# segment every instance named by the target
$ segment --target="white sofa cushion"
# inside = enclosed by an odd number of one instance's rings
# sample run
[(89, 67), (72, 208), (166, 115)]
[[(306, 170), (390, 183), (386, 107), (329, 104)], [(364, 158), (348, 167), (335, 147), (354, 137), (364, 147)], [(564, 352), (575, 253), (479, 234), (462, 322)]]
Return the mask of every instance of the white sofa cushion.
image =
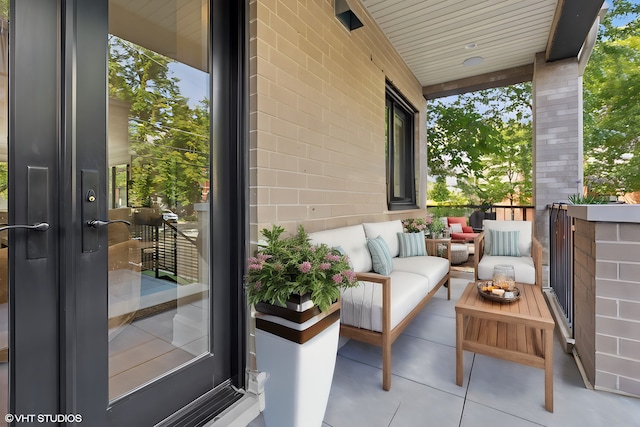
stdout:
[(533, 260), (530, 256), (526, 257), (496, 256), (484, 255), (478, 265), (478, 280), (491, 280), (493, 275), (493, 269), (495, 265), (504, 264), (514, 266), (516, 282), (531, 284), (535, 284), (535, 269)]
[[(450, 266), (449, 262), (446, 258), (431, 256), (416, 256), (418, 257), (404, 258), (393, 258), (393, 271), (402, 271), (417, 274), (428, 279), (428, 291), (431, 291), (437, 284), (449, 271)], [(395, 286), (394, 281), (391, 286)]]
[[(360, 328), (381, 332), (382, 328), (382, 284), (361, 281), (358, 287), (344, 289), (341, 293), (341, 323)], [(392, 271), (391, 276), (391, 292), (390, 323), (392, 329), (400, 323), (416, 306), (430, 290), (428, 280), (424, 277), (416, 274), (400, 271)]]
[(508, 221), (486, 220), (483, 222), (485, 232), (484, 235), (484, 254), (491, 254), (491, 234), (487, 230), (510, 231), (519, 231), (518, 248), (521, 256), (531, 256), (532, 236), (532, 223), (529, 221)]
[(391, 221), (386, 221), (374, 223), (363, 223), (363, 225), (366, 237), (372, 239), (381, 236), (387, 244), (391, 257), (397, 257), (399, 254), (399, 243), (397, 233), (403, 233), (403, 228), (401, 220), (393, 220)]
[(319, 244), (324, 243), (331, 247), (341, 247), (349, 258), (353, 266), (354, 272), (370, 272), (372, 269), (372, 262), (365, 235), (362, 225), (356, 225), (311, 233), (309, 235), (312, 244)]

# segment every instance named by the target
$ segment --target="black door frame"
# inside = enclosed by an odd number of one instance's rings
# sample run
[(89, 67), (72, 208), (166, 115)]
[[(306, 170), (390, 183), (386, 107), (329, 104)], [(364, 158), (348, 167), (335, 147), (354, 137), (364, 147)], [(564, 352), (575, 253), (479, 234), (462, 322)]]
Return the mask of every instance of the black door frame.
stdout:
[[(56, 2), (40, 2), (36, 8), (34, 0), (12, 0), (10, 6), (9, 91), (9, 224), (29, 224), (29, 194), (37, 189), (43, 196), (37, 201), (45, 211), (46, 220), (52, 227), (44, 232), (38, 246), (44, 256), (28, 260), (27, 253), (30, 238), (38, 231), (11, 230), (9, 236), (9, 295), (10, 306), (9, 329), (9, 413), (17, 415), (32, 414), (59, 414), (59, 353), (58, 256), (56, 236), (58, 232), (58, 205), (55, 195), (57, 191), (57, 147), (58, 127), (56, 116), (58, 109), (58, 27), (56, 18), (57, 8)], [(28, 167), (41, 169), (44, 173), (37, 182), (29, 183)]]
[[(10, 107), (11, 142), (10, 201), (14, 213), (9, 223), (26, 223), (26, 165), (48, 168), (49, 235), (45, 260), (19, 260), (19, 252), (27, 251), (16, 229), (10, 247), (15, 259), (10, 265), (12, 303), (17, 304), (11, 316), (11, 412), (20, 413), (82, 414), (82, 424), (95, 426), (110, 425), (147, 425), (156, 423), (214, 388), (244, 387), (246, 316), (242, 285), (248, 218), (246, 191), (248, 164), (245, 142), (247, 134), (246, 1), (211, 0), (211, 46), (210, 55), (212, 133), (210, 215), (211, 265), (211, 352), (197, 358), (192, 363), (135, 392), (108, 404), (107, 280), (107, 230), (98, 233), (99, 250), (92, 252), (82, 252), (82, 236), (87, 227), (82, 217), (82, 171), (98, 172), (98, 219), (107, 218), (106, 148), (108, 0), (12, 0), (12, 55), (10, 81), (13, 102)], [(32, 298), (37, 290), (39, 304), (36, 317), (31, 310), (19, 310), (25, 298)]]

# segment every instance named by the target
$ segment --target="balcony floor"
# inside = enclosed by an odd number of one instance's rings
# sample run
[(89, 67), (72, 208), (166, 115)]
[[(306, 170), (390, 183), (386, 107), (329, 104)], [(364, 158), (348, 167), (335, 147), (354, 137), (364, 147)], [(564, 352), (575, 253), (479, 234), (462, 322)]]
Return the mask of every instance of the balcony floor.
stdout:
[[(453, 272), (451, 301), (446, 300), (446, 289), (441, 289), (393, 345), (391, 390), (386, 392), (381, 389), (381, 349), (351, 340), (339, 349), (330, 397), (322, 426), (340, 427), (413, 426), (417, 425), (474, 427), (497, 426), (522, 427), (528, 426), (595, 427), (605, 426), (628, 427), (640, 426), (640, 399), (586, 389), (573, 357), (563, 351), (556, 337), (554, 352), (554, 413), (547, 412), (544, 407), (544, 371), (464, 351), (464, 387), (455, 385), (455, 304), (468, 282), (474, 278), (470, 273)], [(248, 426), (253, 427), (264, 427), (264, 419), (260, 416)]]

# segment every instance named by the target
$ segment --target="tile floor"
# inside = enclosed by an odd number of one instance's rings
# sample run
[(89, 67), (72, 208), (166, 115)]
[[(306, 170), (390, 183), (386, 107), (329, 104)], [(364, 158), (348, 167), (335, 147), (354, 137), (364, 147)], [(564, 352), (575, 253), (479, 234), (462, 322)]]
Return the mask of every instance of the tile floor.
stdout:
[[(455, 385), (455, 303), (472, 276), (466, 273), (457, 272), (452, 280), (452, 299), (446, 300), (446, 289), (441, 289), (393, 345), (391, 390), (386, 392), (381, 389), (381, 352), (379, 348), (351, 340), (339, 350), (327, 409), (322, 427), (399, 427), (403, 426), (516, 427), (536, 426), (581, 427), (640, 427), (640, 399), (605, 392), (589, 390), (585, 387), (573, 357), (563, 352), (557, 339), (554, 351), (554, 414), (544, 410), (544, 371), (468, 352), (464, 354), (465, 374), (463, 388)], [(250, 427), (264, 427), (264, 421), (261, 415), (251, 423)]]

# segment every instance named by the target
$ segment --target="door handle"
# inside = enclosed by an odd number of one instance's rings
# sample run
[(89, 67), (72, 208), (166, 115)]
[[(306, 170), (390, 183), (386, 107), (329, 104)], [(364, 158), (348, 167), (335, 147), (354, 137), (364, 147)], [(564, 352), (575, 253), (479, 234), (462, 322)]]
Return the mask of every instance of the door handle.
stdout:
[[(114, 223), (123, 223), (127, 225), (127, 226), (131, 226), (131, 222), (124, 220), (98, 220), (94, 219), (94, 220), (87, 221), (87, 225), (90, 227), (94, 228), (98, 228)], [(1, 228), (0, 231), (2, 230)]]
[(33, 225), (7, 225), (0, 227), (0, 231), (3, 231), (11, 229), (28, 229), (38, 231), (46, 231), (50, 228), (49, 224), (45, 222), (41, 222)]

